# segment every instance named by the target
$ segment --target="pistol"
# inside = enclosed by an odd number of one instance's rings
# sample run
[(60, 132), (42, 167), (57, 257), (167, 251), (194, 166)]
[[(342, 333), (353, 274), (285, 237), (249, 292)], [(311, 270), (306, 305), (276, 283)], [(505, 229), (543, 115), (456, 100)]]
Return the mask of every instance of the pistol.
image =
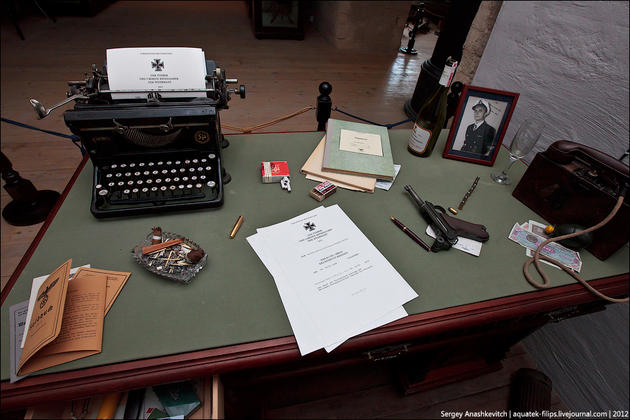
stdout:
[(485, 226), (454, 218), (445, 214), (445, 210), (440, 206), (436, 206), (429, 202), (421, 199), (410, 185), (405, 185), (404, 188), (410, 195), (417, 204), (422, 215), (432, 228), (436, 235), (435, 241), (431, 247), (432, 252), (437, 252), (450, 249), (458, 241), (458, 237), (462, 237), (484, 242), (489, 239), (489, 235), (486, 230)]

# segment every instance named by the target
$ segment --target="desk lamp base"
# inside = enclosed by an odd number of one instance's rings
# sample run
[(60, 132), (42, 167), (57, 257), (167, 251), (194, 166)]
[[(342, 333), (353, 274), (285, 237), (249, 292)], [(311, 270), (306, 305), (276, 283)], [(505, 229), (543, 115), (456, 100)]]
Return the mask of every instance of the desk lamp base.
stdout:
[(12, 201), (3, 209), (2, 214), (3, 218), (10, 224), (16, 226), (25, 226), (37, 224), (45, 220), (60, 196), (58, 192), (50, 190), (42, 190), (37, 192), (36, 198), (33, 202), (17, 201)]

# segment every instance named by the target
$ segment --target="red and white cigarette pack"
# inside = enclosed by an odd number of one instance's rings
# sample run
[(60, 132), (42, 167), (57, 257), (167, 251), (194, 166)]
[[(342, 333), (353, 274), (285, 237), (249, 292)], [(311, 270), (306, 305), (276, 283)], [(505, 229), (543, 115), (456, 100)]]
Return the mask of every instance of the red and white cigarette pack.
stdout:
[(287, 161), (272, 161), (270, 162), (261, 162), (262, 180), (263, 183), (269, 183), (280, 182), (283, 177), (290, 177), (289, 169)]

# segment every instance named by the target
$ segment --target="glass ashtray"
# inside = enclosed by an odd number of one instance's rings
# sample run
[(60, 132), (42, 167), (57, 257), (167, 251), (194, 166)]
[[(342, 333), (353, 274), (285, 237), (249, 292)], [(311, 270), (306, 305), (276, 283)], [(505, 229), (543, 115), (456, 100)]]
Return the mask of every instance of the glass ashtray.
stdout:
[(188, 284), (193, 278), (204, 266), (207, 261), (207, 253), (196, 263), (191, 263), (187, 262), (185, 256), (188, 251), (200, 249), (199, 245), (187, 238), (181, 235), (169, 232), (162, 232), (162, 242), (178, 239), (182, 239), (181, 243), (169, 247), (149, 254), (143, 255), (142, 248), (152, 244), (153, 233), (149, 233), (143, 242), (135, 246), (132, 251), (135, 261), (149, 271), (158, 275), (181, 283)]

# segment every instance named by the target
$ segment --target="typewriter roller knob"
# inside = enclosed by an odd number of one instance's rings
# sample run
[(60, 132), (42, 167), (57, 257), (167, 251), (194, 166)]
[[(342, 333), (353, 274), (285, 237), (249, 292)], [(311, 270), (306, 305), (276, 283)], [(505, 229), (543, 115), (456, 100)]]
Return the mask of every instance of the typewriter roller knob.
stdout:
[(243, 100), (246, 96), (246, 92), (245, 87), (244, 85), (240, 85), (238, 89), (235, 88), (233, 91), (234, 94), (238, 94)]

